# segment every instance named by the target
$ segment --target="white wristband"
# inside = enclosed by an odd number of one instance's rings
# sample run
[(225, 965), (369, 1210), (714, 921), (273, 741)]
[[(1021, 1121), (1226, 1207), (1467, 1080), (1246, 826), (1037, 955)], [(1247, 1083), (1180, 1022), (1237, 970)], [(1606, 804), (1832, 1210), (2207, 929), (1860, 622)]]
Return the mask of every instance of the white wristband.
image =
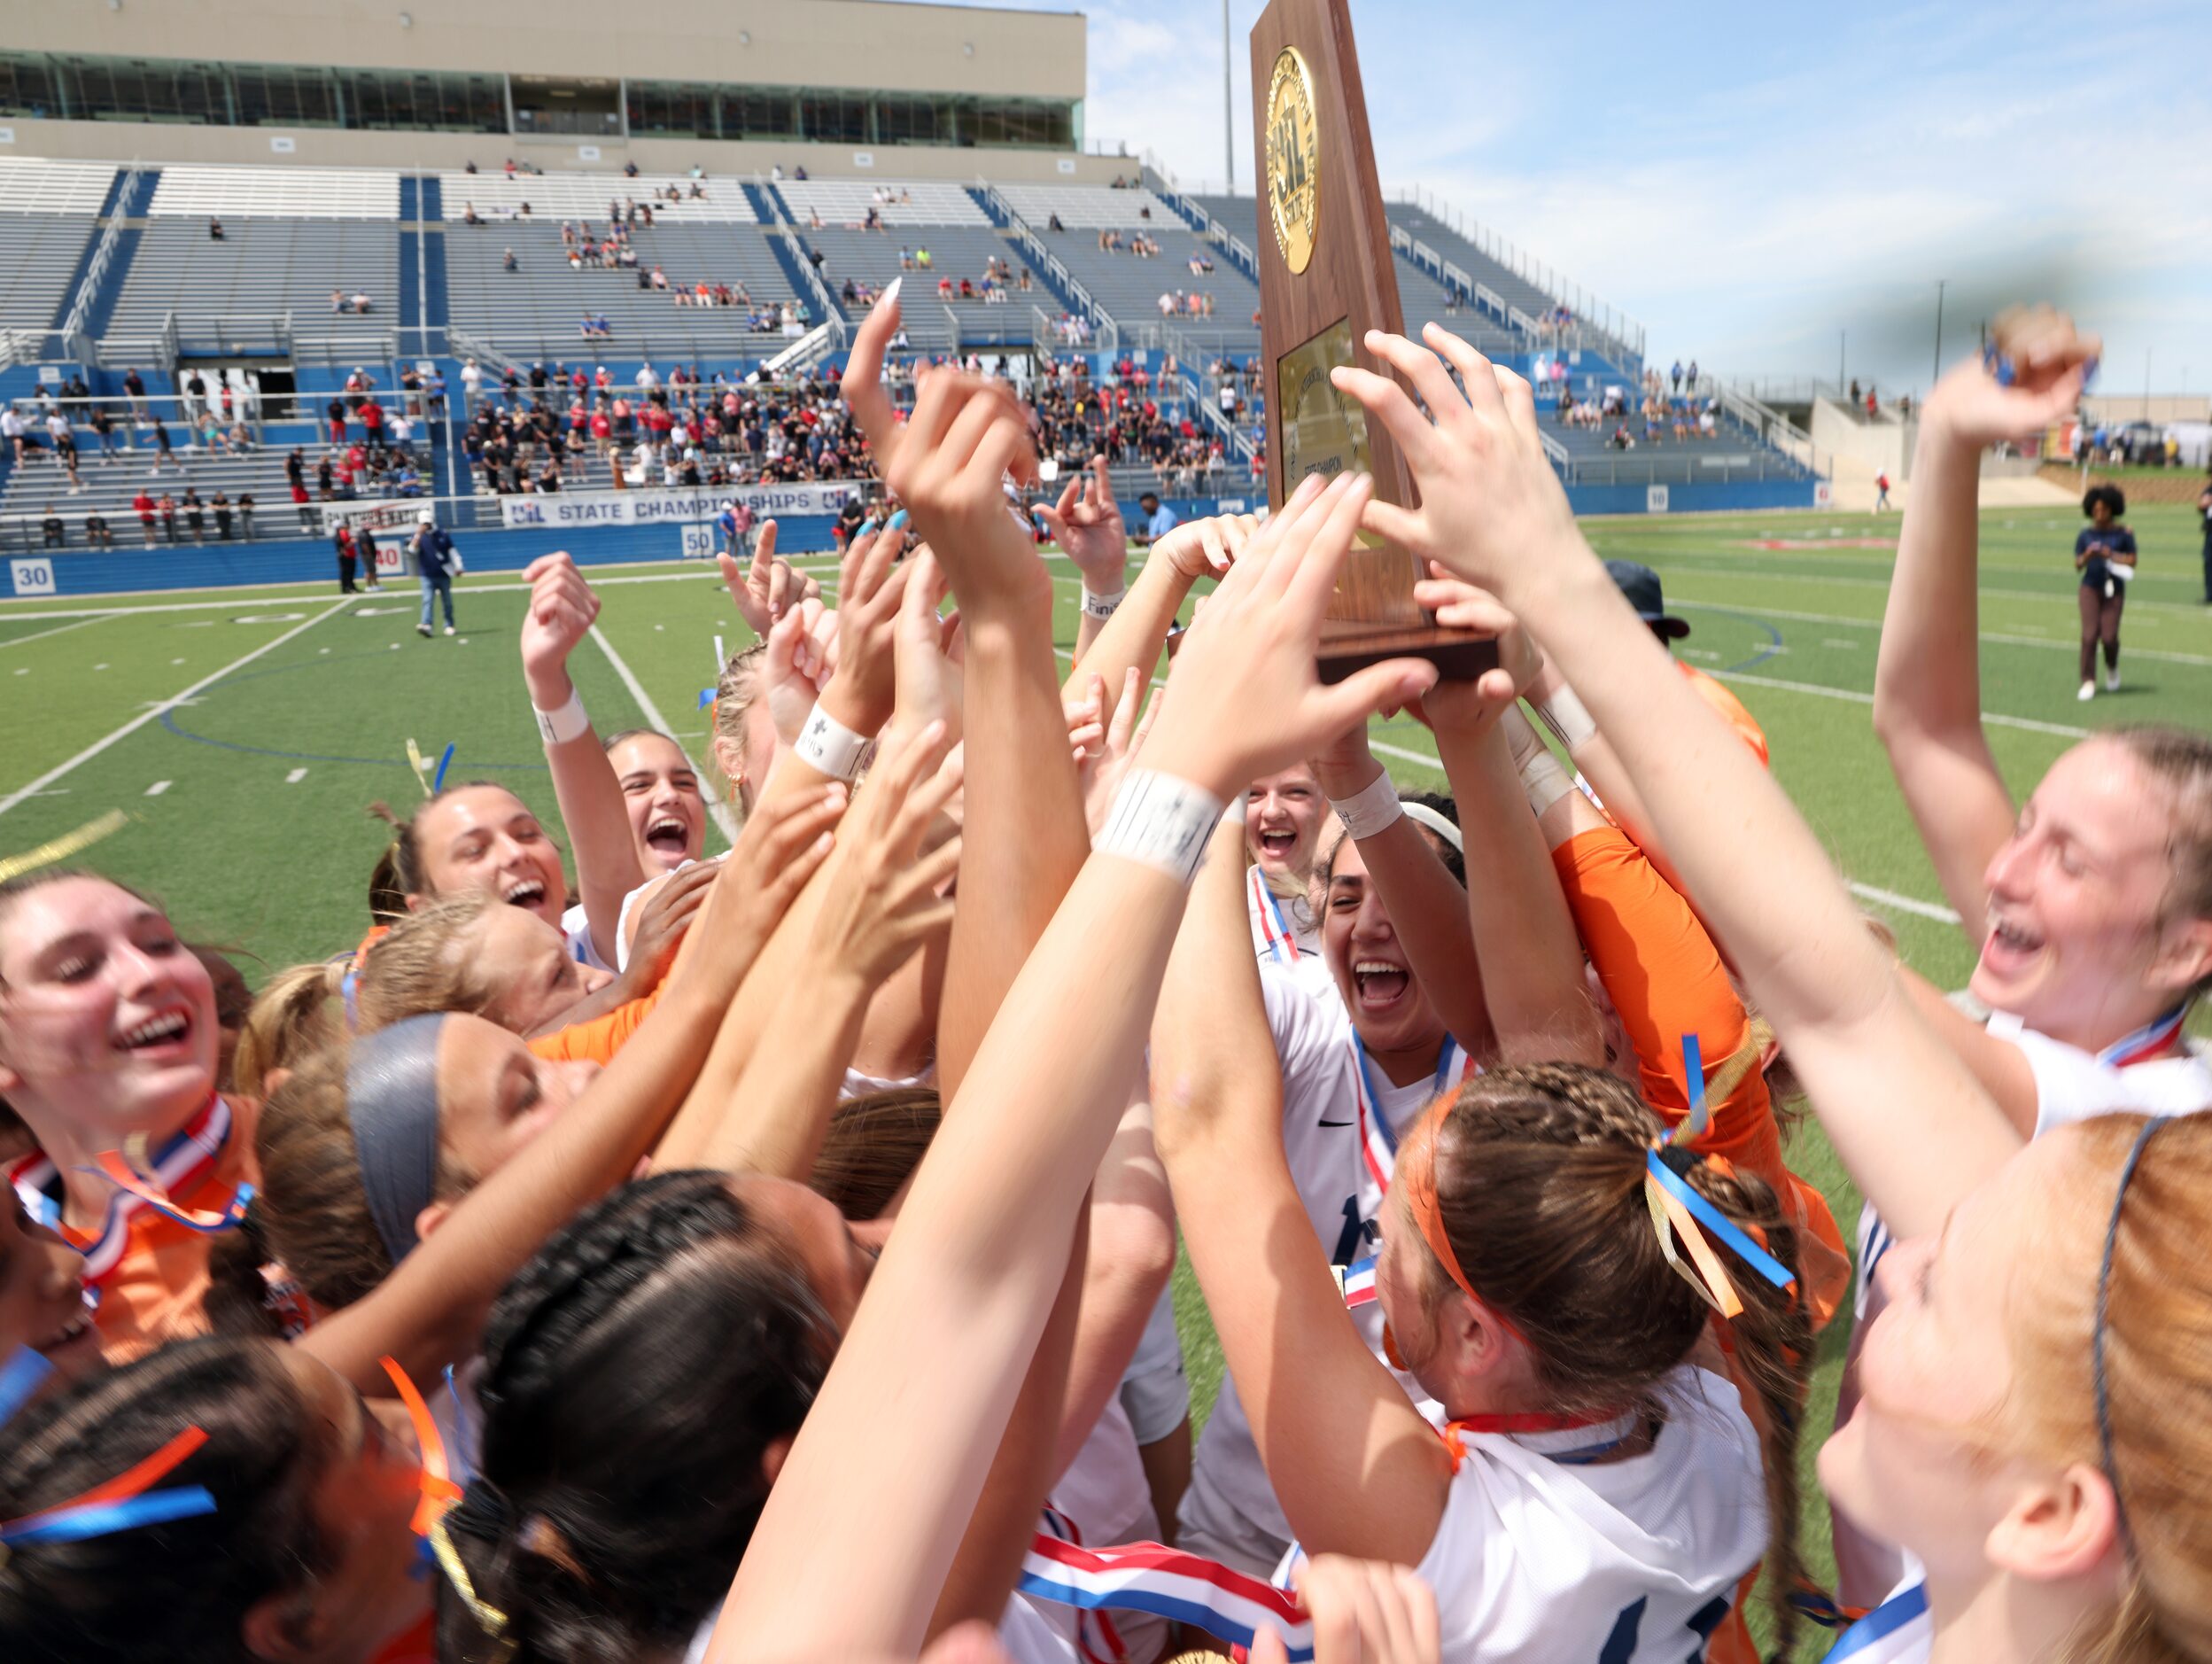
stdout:
[(1540, 703), (1536, 708), (1548, 725), (1571, 753), (1596, 735), (1595, 725), (1587, 710), (1571, 688), (1562, 684), (1552, 696)]
[(590, 720), (579, 694), (572, 688), (569, 700), (558, 711), (547, 711), (532, 706), (543, 743), (547, 746), (561, 744), (582, 736), (590, 728)]
[(1386, 771), (1367, 787), (1347, 800), (1331, 800), (1331, 806), (1349, 834), (1355, 841), (1376, 836), (1403, 817), (1403, 807), (1395, 786)]
[(1109, 619), (1126, 597), (1126, 588), (1117, 590), (1109, 595), (1095, 595), (1086, 585), (1083, 591), (1083, 608), (1085, 616), (1099, 621)]
[(852, 730), (822, 710), (819, 703), (804, 721), (792, 753), (803, 762), (832, 779), (850, 782), (857, 774), (868, 743), (867, 737)]
[(1521, 766), (1518, 772), (1523, 789), (1533, 812), (1539, 816), (1574, 789), (1573, 782), (1548, 749), (1541, 748)]
[(1223, 804), (1204, 789), (1176, 776), (1137, 768), (1126, 776), (1094, 849), (1150, 866), (1188, 886), (1202, 864), (1208, 839), (1223, 814)]

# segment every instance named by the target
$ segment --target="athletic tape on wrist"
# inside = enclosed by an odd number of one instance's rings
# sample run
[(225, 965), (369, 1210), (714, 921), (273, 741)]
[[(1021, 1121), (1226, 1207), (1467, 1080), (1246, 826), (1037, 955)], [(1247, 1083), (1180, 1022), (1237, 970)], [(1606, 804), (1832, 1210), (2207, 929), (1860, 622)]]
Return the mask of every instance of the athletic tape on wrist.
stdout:
[(1597, 734), (1595, 722), (1572, 689), (1563, 684), (1553, 696), (1539, 704), (1537, 709), (1548, 726), (1571, 752), (1585, 743)]
[(1540, 816), (1555, 803), (1574, 789), (1573, 781), (1549, 750), (1541, 748), (1519, 768), (1519, 779), (1533, 812)]
[(1087, 617), (1102, 621), (1110, 618), (1126, 597), (1126, 587), (1108, 595), (1093, 594), (1086, 586), (1083, 597), (1083, 610)]
[(563, 743), (579, 737), (589, 729), (590, 721), (579, 694), (572, 688), (569, 699), (559, 710), (550, 712), (532, 707), (544, 743), (548, 746)]
[(1395, 786), (1386, 771), (1355, 795), (1343, 801), (1331, 799), (1331, 806), (1350, 836), (1358, 840), (1376, 836), (1402, 817), (1404, 811)]
[(1209, 837), (1222, 817), (1224, 805), (1207, 789), (1169, 774), (1137, 769), (1124, 778), (1106, 823), (1093, 848), (1149, 866), (1188, 886), (1202, 863)]
[(798, 759), (833, 779), (850, 782), (858, 773), (869, 740), (824, 711), (819, 703), (805, 720), (792, 752)]

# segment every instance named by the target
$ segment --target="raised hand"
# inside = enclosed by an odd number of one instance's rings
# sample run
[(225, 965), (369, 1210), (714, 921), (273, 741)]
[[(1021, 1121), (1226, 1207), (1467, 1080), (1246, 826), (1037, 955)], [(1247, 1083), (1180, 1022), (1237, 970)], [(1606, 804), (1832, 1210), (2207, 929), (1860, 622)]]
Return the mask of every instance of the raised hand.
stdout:
[(925, 545), (907, 558), (907, 575), (894, 633), (895, 694), (893, 724), (901, 734), (915, 734), (932, 721), (943, 721), (952, 742), (958, 743), (962, 731), (962, 672), (955, 656), (958, 617), (941, 618), (937, 610), (950, 588), (934, 554)]
[(856, 332), (840, 387), (841, 395), (868, 441), (880, 474), (887, 479), (899, 438), (898, 420), (881, 377), (885, 350), (898, 329), (901, 315), (897, 296), (904, 278), (895, 278), (884, 290)]
[(757, 635), (765, 639), (773, 623), (794, 607), (810, 600), (819, 600), (821, 591), (819, 580), (798, 572), (776, 553), (778, 526), (772, 518), (761, 523), (750, 564), (743, 567), (728, 553), (718, 554), (718, 564), (733, 602), (741, 617)]
[(904, 530), (888, 529), (853, 537), (842, 561), (835, 623), (834, 671), (822, 694), (836, 719), (858, 734), (872, 735), (879, 733), (892, 713), (896, 693), (895, 633), (901, 610), (901, 601), (914, 568), (896, 564), (908, 540)]
[(2100, 338), (2080, 332), (2071, 317), (2045, 304), (2032, 307), (2012, 307), (2000, 314), (1991, 328), (1990, 345), (1999, 366), (1978, 355), (1959, 363), (1937, 382), (1921, 408), (1922, 432), (1979, 447), (2004, 440), (2022, 440), (2076, 412), (2087, 375), (2101, 354)]
[(653, 885), (651, 893), (638, 902), (635, 930), (625, 966), (619, 979), (623, 999), (640, 998), (658, 985), (684, 935), (704, 906), (722, 863), (716, 861), (698, 861)]
[(1035, 478), (1036, 461), (1025, 417), (1007, 386), (947, 369), (925, 373), (912, 418), (901, 436), (886, 478), (940, 562), (972, 628), (988, 617), (1050, 615), (1051, 580), (1027, 533), (1007, 510), (1001, 483), (1010, 471), (1021, 482)]
[[(1369, 331), (1366, 349), (1406, 377), (1434, 417), (1424, 416), (1396, 379), (1362, 369), (1339, 366), (1331, 381), (1389, 430), (1413, 472), (1422, 502), (1417, 509), (1378, 502), (1368, 505), (1364, 526), (1426, 561), (1441, 562), (1453, 574), (1498, 593), (1514, 564), (1542, 559), (1559, 537), (1573, 535), (1572, 510), (1541, 442), (1529, 383), (1510, 370), (1493, 364), (1459, 338), (1431, 323), (1424, 332), (1429, 349), (1395, 335)], [(1466, 391), (1454, 385), (1446, 362), (1458, 370)]]
[(929, 938), (950, 928), (954, 903), (942, 893), (958, 869), (961, 842), (956, 834), (924, 852), (923, 841), (961, 783), (961, 766), (942, 723), (932, 723), (910, 738), (894, 738), (881, 752), (855, 812), (839, 830), (842, 856), (817, 916), (812, 943), (828, 967), (850, 973), (871, 987), (880, 984)]
[(1086, 587), (1094, 595), (1112, 595), (1126, 587), (1127, 533), (1122, 516), (1114, 499), (1107, 461), (1103, 455), (1095, 458), (1090, 469), (1070, 478), (1055, 506), (1037, 505), (1033, 511), (1081, 572)]
[(1083, 790), (1086, 819), (1094, 839), (1106, 823), (1121, 781), (1145, 744), (1163, 703), (1164, 692), (1155, 691), (1138, 719), (1140, 673), (1133, 666), (1126, 672), (1122, 696), (1096, 749), (1087, 748), (1078, 760), (1078, 776)]
[(735, 844), (719, 866), (730, 882), (728, 892), (735, 906), (730, 929), (756, 953), (770, 939), (787, 910), (834, 848), (834, 834), (849, 805), (850, 790), (842, 782), (833, 782), (819, 790), (764, 797), (747, 817)]
[(1168, 560), (1181, 576), (1190, 581), (1222, 575), (1261, 528), (1255, 517), (1247, 514), (1209, 517), (1180, 523), (1153, 544), (1153, 558)]
[(819, 601), (786, 613), (769, 628), (761, 673), (762, 690), (780, 743), (787, 748), (795, 743), (803, 726), (832, 676), (817, 624), (821, 616)]
[(602, 603), (582, 578), (570, 555), (559, 551), (533, 560), (524, 574), (532, 589), (519, 641), (525, 679), (534, 705), (540, 710), (558, 712), (574, 691), (566, 669), (568, 657), (590, 631)]
[(1325, 486), (1308, 478), (1230, 569), (1186, 635), (1169, 677), (1173, 696), (1147, 746), (1149, 766), (1189, 780), (1224, 800), (1258, 776), (1288, 766), (1384, 705), (1406, 703), (1435, 683), (1435, 666), (1416, 659), (1392, 659), (1357, 672), (1333, 687), (1320, 684), (1316, 665), (1323, 617), (1372, 487), (1367, 477), (1345, 475)]
[(1433, 612), (1440, 625), (1491, 637), (1498, 642), (1501, 665), (1471, 681), (1440, 682), (1410, 707), (1416, 717), (1433, 730), (1460, 729), (1475, 735), (1487, 730), (1537, 680), (1543, 668), (1542, 657), (1514, 616), (1489, 593), (1451, 576), (1439, 562), (1429, 563), (1430, 578), (1416, 584), (1414, 596), (1418, 604)]

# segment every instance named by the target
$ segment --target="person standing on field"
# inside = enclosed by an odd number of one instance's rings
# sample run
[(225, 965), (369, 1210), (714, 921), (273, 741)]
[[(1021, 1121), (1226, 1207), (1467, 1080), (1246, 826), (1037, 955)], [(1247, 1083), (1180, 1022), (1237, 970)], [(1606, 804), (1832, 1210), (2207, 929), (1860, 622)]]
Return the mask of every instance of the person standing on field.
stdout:
[(421, 580), (422, 610), (417, 634), (427, 637), (431, 634), (434, 603), (442, 598), (445, 616), (444, 634), (452, 637), (455, 633), (451, 578), (462, 568), (460, 555), (448, 534), (437, 525), (432, 510), (422, 510), (409, 546), (416, 559)]
[(2078, 701), (2088, 702), (2095, 696), (2095, 659), (2101, 642), (2105, 660), (2107, 692), (2119, 691), (2119, 631), (2127, 584), (2134, 577), (2138, 556), (2136, 539), (2118, 517), (2125, 513), (2125, 496), (2116, 486), (2101, 485), (2092, 487), (2083, 499), (2083, 511), (2092, 523), (2077, 535), (2073, 561), (2080, 576), (2078, 595), (2081, 626)]

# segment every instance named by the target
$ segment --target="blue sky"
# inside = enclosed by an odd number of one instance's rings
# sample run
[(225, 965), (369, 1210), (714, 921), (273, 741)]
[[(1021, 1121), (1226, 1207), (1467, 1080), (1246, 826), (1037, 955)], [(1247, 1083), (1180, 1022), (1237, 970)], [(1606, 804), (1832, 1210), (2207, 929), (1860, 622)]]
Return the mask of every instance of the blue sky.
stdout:
[[(2155, 391), (2212, 390), (2212, 8), (2160, 0), (2110, 5), (1867, 4), (1855, 6), (1568, 4), (1497, 8), (1434, 0), (1352, 0), (1379, 168), (1385, 187), (1424, 186), (1646, 324), (1653, 353), (1744, 375), (1836, 374), (1840, 331), (1848, 331), (1848, 371), (1890, 386), (1925, 386), (1932, 369), (1936, 279), (1946, 278), (1945, 361), (2006, 300), (2047, 297), (2070, 305), (2107, 338), (2104, 392), (2140, 391), (2146, 349)], [(1089, 136), (1151, 148), (1184, 180), (1219, 181), (1223, 168), (1219, 0), (1089, 0)], [(1238, 187), (1251, 190), (1248, 35), (1260, 0), (1230, 0)]]

